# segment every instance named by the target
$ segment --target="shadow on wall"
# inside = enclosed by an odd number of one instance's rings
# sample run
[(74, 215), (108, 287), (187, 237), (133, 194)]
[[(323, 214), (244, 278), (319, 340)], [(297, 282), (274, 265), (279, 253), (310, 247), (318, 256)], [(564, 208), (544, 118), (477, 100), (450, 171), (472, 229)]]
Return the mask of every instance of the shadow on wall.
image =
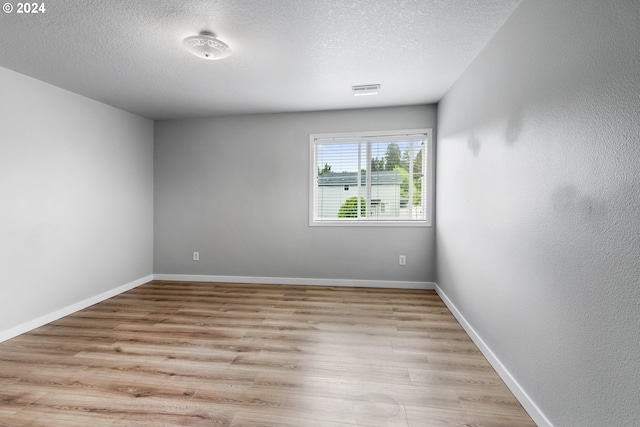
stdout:
[(522, 107), (518, 106), (513, 109), (513, 110), (507, 123), (507, 127), (505, 133), (505, 142), (507, 146), (513, 146), (514, 144), (519, 138), (522, 132), (523, 127), (524, 123), (524, 119)]
[[(524, 116), (522, 108), (518, 106), (514, 108), (506, 124), (506, 128), (504, 133), (505, 141), (505, 145), (510, 147), (514, 145), (521, 136), (524, 125)], [(479, 138), (472, 132), (467, 141), (467, 146), (472, 155), (477, 158), (480, 153), (482, 144)]]
[(568, 184), (564, 184), (555, 189), (551, 194), (551, 205), (555, 213), (565, 216), (570, 216), (584, 221), (593, 222), (598, 222), (606, 220), (607, 216), (607, 209), (606, 202), (581, 193), (574, 185)]
[(469, 137), (467, 145), (469, 149), (474, 157), (478, 157), (480, 152), (481, 147), (481, 143), (479, 139), (473, 134)]

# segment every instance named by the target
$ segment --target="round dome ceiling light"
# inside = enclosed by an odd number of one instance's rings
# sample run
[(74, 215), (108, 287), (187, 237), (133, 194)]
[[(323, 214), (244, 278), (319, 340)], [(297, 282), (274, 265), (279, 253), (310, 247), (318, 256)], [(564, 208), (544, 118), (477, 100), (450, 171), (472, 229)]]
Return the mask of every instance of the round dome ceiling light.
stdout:
[(211, 60), (219, 60), (228, 57), (231, 53), (230, 47), (225, 43), (217, 39), (214, 34), (204, 32), (198, 35), (185, 38), (182, 45), (192, 54), (204, 59)]

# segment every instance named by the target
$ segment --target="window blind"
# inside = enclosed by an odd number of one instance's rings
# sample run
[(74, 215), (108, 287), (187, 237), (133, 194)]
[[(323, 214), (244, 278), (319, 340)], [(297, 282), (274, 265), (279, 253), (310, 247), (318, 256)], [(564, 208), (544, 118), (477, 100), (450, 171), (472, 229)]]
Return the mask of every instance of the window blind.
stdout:
[(426, 225), (428, 217), (427, 165), (430, 130), (422, 130), (417, 132), (377, 132), (357, 134), (335, 134), (311, 135), (311, 189), (312, 193), (311, 220), (312, 225), (361, 223), (368, 224), (401, 224), (412, 223)]

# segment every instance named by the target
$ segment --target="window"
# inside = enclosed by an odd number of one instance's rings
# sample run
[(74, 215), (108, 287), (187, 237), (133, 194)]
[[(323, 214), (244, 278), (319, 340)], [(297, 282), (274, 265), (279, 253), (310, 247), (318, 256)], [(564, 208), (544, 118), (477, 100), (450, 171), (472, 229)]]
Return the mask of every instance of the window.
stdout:
[(430, 128), (397, 131), (330, 134), (310, 134), (310, 225), (408, 225), (429, 226), (431, 221), (432, 197), (432, 170), (431, 165), (432, 145)]

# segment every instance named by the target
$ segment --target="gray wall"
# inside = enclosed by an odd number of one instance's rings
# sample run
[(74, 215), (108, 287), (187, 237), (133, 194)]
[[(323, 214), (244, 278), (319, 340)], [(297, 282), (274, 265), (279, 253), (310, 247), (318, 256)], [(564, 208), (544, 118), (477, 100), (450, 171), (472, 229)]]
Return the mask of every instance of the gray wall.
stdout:
[(0, 333), (152, 274), (153, 212), (152, 194), (153, 190), (153, 125), (150, 121), (52, 86), (0, 67), (0, 281)]
[(640, 3), (636, 0), (525, 0), (439, 104), (439, 123), (437, 190), (437, 283), (555, 426), (640, 426), (640, 52)]
[[(436, 106), (430, 106), (248, 116), (155, 122), (155, 273), (232, 276), (402, 281), (433, 281), (433, 228), (382, 227), (309, 227), (309, 133), (320, 133), (436, 127)], [(398, 266), (399, 254), (407, 255), (407, 267)], [(193, 251), (200, 251), (200, 262), (191, 261)]]

